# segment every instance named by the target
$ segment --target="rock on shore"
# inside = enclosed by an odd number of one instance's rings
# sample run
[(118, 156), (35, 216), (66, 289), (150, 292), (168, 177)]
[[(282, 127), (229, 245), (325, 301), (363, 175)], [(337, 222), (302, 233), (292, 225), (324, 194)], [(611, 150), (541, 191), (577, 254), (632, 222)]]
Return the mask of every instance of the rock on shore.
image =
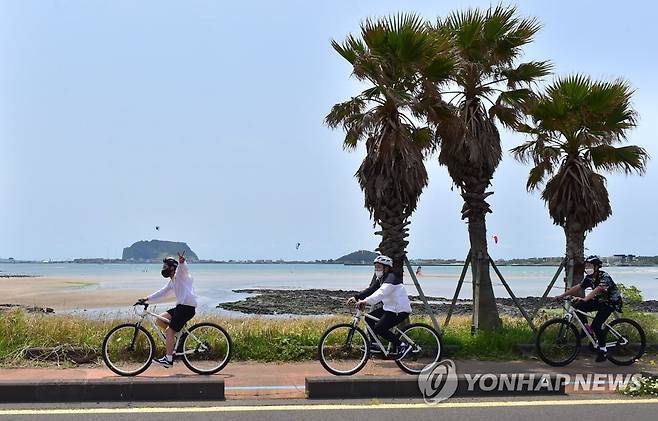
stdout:
[[(248, 289), (240, 289), (233, 292), (254, 294), (245, 299), (234, 302), (221, 303), (217, 305), (218, 308), (250, 314), (276, 315), (281, 314), (304, 315), (353, 314), (353, 308), (345, 304), (347, 299), (357, 293), (357, 291), (343, 290), (310, 289), (300, 290)], [(496, 298), (500, 315), (521, 316), (520, 312), (511, 298)], [(447, 313), (451, 302), (451, 298), (427, 296), (429, 302), (435, 312), (441, 314)], [(470, 300), (459, 299), (456, 304), (453, 315), (472, 314), (472, 304)], [(658, 312), (658, 300), (648, 300), (633, 306), (635, 310), (645, 312)], [(525, 310), (532, 313), (539, 303), (540, 297), (520, 297), (519, 301)], [(423, 312), (423, 304), (418, 296), (410, 296), (413, 312)], [(559, 308), (561, 303), (554, 301), (546, 300), (542, 308)]]

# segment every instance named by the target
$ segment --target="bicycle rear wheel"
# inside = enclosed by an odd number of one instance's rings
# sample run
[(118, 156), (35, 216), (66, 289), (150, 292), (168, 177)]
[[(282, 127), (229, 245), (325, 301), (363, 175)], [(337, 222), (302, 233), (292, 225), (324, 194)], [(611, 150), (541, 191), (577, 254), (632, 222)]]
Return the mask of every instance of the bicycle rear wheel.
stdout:
[(553, 319), (544, 323), (539, 329), (537, 334), (536, 345), (538, 356), (546, 363), (552, 366), (565, 366), (574, 360), (577, 356), (581, 346), (578, 332), (575, 326), (571, 323), (563, 319)]
[(351, 375), (356, 373), (362, 369), (367, 362), (370, 355), (370, 345), (366, 335), (361, 329), (350, 324), (339, 324), (330, 328), (323, 334), (318, 347), (318, 354), (321, 364), (326, 370), (335, 375)]
[(620, 365), (631, 365), (643, 355), (646, 345), (646, 339), (644, 331), (638, 323), (630, 319), (621, 318), (611, 321), (604, 331), (603, 335), (606, 340), (608, 359), (615, 364)]
[(102, 349), (102, 355), (105, 363), (114, 373), (124, 376), (134, 376), (139, 374), (146, 370), (150, 365), (155, 351), (155, 343), (150, 333), (144, 327), (133, 324), (122, 324), (113, 328), (106, 336), (103, 342)]
[(183, 342), (182, 346), (183, 362), (189, 369), (199, 374), (213, 374), (218, 372), (224, 368), (228, 363), (230, 359), (232, 351), (232, 340), (224, 328), (212, 323), (200, 323), (191, 327), (182, 340)]
[(400, 360), (396, 360), (396, 364), (405, 372), (411, 374), (418, 374), (427, 366), (436, 362), (440, 361), (443, 347), (441, 338), (437, 331), (426, 324), (418, 323), (414, 323), (402, 329), (404, 335), (399, 340), (410, 343), (412, 348), (407, 355)]

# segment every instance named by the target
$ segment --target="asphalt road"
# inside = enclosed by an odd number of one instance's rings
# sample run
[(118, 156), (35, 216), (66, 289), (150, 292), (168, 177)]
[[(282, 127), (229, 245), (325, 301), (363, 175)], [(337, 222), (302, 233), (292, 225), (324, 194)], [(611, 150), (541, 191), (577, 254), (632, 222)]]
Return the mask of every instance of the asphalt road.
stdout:
[(193, 403), (167, 403), (133, 406), (126, 404), (71, 405), (47, 406), (0, 406), (0, 420), (25, 421), (106, 420), (117, 421), (121, 420), (160, 421), (164, 420), (189, 421), (239, 421), (257, 419), (261, 421), (287, 421), (291, 419), (317, 421), (348, 421), (373, 417), (379, 421), (412, 419), (416, 421), (441, 419), (445, 420), (492, 421), (496, 420), (515, 421), (549, 421), (575, 419), (582, 421), (622, 420), (626, 421), (655, 419), (658, 408), (658, 399), (625, 399), (616, 395), (587, 398), (573, 398), (522, 400), (518, 399), (480, 400), (453, 400), (437, 405), (429, 406), (417, 401), (357, 402), (319, 402), (298, 401), (286, 403), (280, 402), (266, 402), (256, 405), (252, 401), (239, 403), (222, 403), (197, 405)]

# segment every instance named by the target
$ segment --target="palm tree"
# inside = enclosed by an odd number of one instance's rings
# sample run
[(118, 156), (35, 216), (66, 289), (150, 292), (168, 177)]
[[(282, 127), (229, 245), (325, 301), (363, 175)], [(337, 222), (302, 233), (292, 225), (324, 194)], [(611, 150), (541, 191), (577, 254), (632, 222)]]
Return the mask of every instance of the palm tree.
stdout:
[(375, 233), (383, 238), (377, 250), (393, 259), (395, 272), (402, 273), (407, 243), (409, 217), (415, 209), (423, 188), (427, 185), (428, 177), (423, 161), (426, 155), (433, 147), (433, 132), (428, 126), (421, 124), (420, 113), (422, 101), (439, 101), (440, 95), (437, 89), (451, 72), (454, 65), (447, 42), (434, 34), (417, 15), (400, 14), (395, 16), (374, 21), (367, 20), (361, 24), (361, 35), (359, 39), (351, 35), (341, 44), (332, 40), (332, 47), (353, 66), (353, 77), (368, 85), (367, 89), (347, 101), (334, 105), (324, 121), (331, 128), (341, 127), (345, 130), (344, 149), (354, 150), (360, 141), (365, 141), (366, 156), (355, 175), (365, 196), (365, 206), (376, 224), (380, 224), (381, 230)]
[(486, 191), (502, 158), (501, 140), (496, 121), (513, 130), (524, 118), (524, 112), (528, 102), (533, 96), (530, 85), (550, 72), (550, 63), (542, 61), (534, 61), (516, 64), (522, 52), (522, 47), (531, 42), (540, 26), (536, 20), (518, 17), (515, 8), (499, 6), (485, 10), (470, 9), (453, 13), (444, 20), (439, 20), (434, 28), (436, 32), (450, 39), (457, 57), (457, 65), (452, 78), (451, 92), (445, 92), (455, 95), (448, 101), (431, 104), (427, 109), (427, 119), (433, 123), (440, 146), (439, 163), (446, 166), (454, 183), (459, 189), (464, 202), (461, 218), (467, 219), (471, 251), (474, 258), (472, 268), (474, 276), (476, 269), (480, 276), (480, 292), (479, 309), (481, 328), (491, 329), (501, 326), (490, 277), (486, 225), (486, 214), (492, 212), (485, 198), (494, 193)]
[(627, 133), (636, 125), (637, 114), (631, 105), (632, 90), (626, 81), (618, 80), (610, 82), (592, 80), (586, 76), (577, 74), (558, 79), (547, 88), (532, 107), (533, 126), (521, 124), (518, 130), (530, 134), (532, 139), (513, 149), (513, 153), (519, 161), (534, 164), (527, 182), (528, 192), (543, 187), (541, 198), (547, 203), (549, 213), (555, 224), (564, 228), (566, 239), (566, 256), (575, 263), (573, 282), (582, 278), (584, 267), (584, 248), (585, 234), (609, 217), (612, 213), (605, 177), (596, 171), (622, 171), (627, 174), (635, 173), (644, 174), (649, 156), (643, 148), (636, 146), (613, 146), (626, 140)]

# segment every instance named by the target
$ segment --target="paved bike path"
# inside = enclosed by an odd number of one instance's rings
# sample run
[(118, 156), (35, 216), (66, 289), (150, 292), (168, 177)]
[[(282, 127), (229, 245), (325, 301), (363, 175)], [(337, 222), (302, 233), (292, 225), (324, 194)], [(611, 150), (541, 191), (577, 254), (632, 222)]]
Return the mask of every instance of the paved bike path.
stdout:
[[(216, 375), (225, 380), (226, 399), (305, 398), (305, 377), (310, 376), (330, 376), (316, 360), (310, 362), (286, 363), (233, 362)], [(459, 374), (492, 374), (515, 373), (564, 374), (572, 375), (593, 373), (610, 374), (632, 374), (644, 372), (658, 373), (658, 368), (650, 360), (630, 366), (620, 367), (609, 362), (597, 363), (589, 358), (582, 358), (565, 367), (551, 367), (536, 360), (505, 361), (454, 360)], [(104, 367), (78, 367), (76, 368), (30, 368), (0, 369), (0, 381), (6, 382), (17, 381), (30, 381), (104, 379), (110, 382), (119, 377)], [(138, 377), (142, 379), (152, 379), (156, 382), (160, 379), (193, 378), (197, 376), (180, 363), (169, 369), (154, 365)], [(407, 376), (391, 361), (374, 360), (368, 363), (358, 376)]]

